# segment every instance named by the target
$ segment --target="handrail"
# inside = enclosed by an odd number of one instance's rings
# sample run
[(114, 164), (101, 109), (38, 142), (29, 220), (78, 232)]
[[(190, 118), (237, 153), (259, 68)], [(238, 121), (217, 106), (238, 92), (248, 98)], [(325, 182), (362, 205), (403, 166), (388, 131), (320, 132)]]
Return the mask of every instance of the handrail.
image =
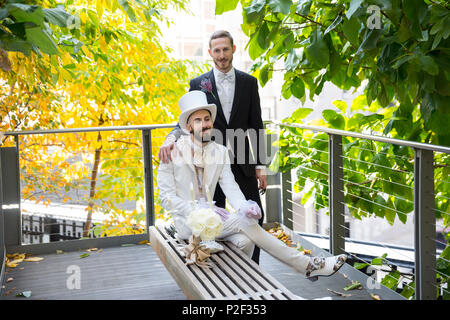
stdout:
[[(399, 145), (415, 148), (441, 152), (450, 154), (450, 147), (417, 142), (374, 135), (365, 134), (337, 129), (293, 123), (286, 123), (274, 120), (265, 120), (264, 123), (272, 123), (280, 126), (284, 126), (323, 132), (325, 133), (351, 137)], [(69, 133), (88, 132), (109, 131), (122, 130), (145, 130), (174, 128), (177, 124), (155, 124), (153, 125), (142, 125), (120, 126), (98, 127), (77, 128), (63, 129), (39, 130), (14, 131), (8, 132), (4, 132), (4, 136), (13, 136), (39, 134), (48, 134)]]
[(430, 144), (398, 139), (386, 137), (375, 135), (364, 134), (355, 132), (342, 130), (323, 127), (313, 126), (294, 123), (285, 123), (278, 121), (269, 121), (272, 123), (281, 126), (285, 126), (314, 131), (318, 131), (326, 133), (331, 134), (342, 136), (347, 136), (356, 138), (369, 140), (398, 145), (419, 149), (441, 152), (445, 153), (450, 154), (450, 147), (443, 146)]
[[(429, 256), (435, 256), (436, 248), (435, 211), (434, 162), (434, 152), (450, 154), (449, 147), (392, 138), (323, 127), (294, 123), (288, 123), (277, 121), (266, 122), (271, 123), (279, 127), (286, 127), (302, 129), (315, 132), (321, 132), (328, 135), (328, 156), (329, 162), (328, 171), (330, 232), (329, 240), (330, 252), (334, 254), (343, 253), (345, 249), (345, 227), (344, 222), (345, 208), (343, 178), (343, 137), (349, 137), (403, 146), (414, 149), (414, 188), (414, 245), (415, 259), (414, 263), (415, 269), (415, 299), (436, 299), (436, 276), (437, 272), (436, 259), (430, 259)], [(289, 178), (291, 171), (282, 174), (283, 211), (293, 211), (284, 204), (289, 202), (291, 195), (287, 191), (291, 189), (283, 175)], [(286, 218), (292, 217), (291, 213), (287, 214)]]
[(18, 131), (4, 132), (4, 136), (18, 136), (22, 135), (45, 134), (73, 133), (86, 132), (111, 131), (119, 130), (121, 131), (128, 130), (146, 130), (161, 129), (174, 128), (177, 124), (155, 124), (153, 125), (143, 125), (121, 126), (97, 127), (76, 128), (64, 129), (39, 130), (30, 130)]

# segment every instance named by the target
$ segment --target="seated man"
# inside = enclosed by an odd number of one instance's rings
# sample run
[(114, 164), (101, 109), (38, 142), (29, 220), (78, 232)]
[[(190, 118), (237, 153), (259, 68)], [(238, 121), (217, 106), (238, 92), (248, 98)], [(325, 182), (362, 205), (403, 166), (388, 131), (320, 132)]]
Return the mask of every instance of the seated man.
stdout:
[(177, 142), (172, 154), (173, 161), (169, 163), (161, 163), (158, 170), (157, 183), (159, 188), (162, 207), (172, 213), (177, 236), (183, 239), (188, 239), (192, 233), (187, 224), (187, 219), (192, 209), (191, 203), (193, 199), (197, 200), (206, 199), (206, 191), (213, 195), (218, 182), (230, 203), (237, 213), (229, 213), (221, 208), (215, 208), (215, 212), (220, 215), (223, 221), (223, 230), (218, 239), (228, 240), (244, 251), (250, 257), (255, 244), (279, 260), (285, 263), (312, 280), (316, 280), (318, 276), (329, 276), (335, 273), (346, 261), (346, 255), (333, 256), (327, 258), (311, 257), (307, 256), (295, 249), (289, 247), (268, 233), (258, 225), (258, 220), (261, 216), (261, 210), (255, 202), (247, 201), (235, 180), (230, 167), (230, 161), (227, 148), (211, 140), (213, 124), (216, 114), (216, 105), (208, 104), (206, 96), (202, 91), (191, 91), (183, 96), (179, 101), (181, 112), (179, 119), (179, 126), (189, 134), (181, 137)]

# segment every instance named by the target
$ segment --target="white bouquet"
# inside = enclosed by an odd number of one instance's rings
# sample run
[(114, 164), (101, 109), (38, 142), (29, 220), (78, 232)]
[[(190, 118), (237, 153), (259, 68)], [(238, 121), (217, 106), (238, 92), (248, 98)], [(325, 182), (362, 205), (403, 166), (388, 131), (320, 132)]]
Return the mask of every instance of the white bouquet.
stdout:
[(216, 214), (212, 208), (196, 208), (190, 212), (187, 220), (187, 224), (191, 230), (194, 236), (199, 237), (204, 241), (214, 241), (217, 236), (221, 233), (223, 229), (223, 225), (220, 216)]
[(215, 241), (215, 238), (220, 235), (223, 229), (223, 225), (221, 217), (215, 213), (212, 199), (207, 185), (205, 186), (205, 190), (208, 202), (207, 203), (203, 197), (199, 201), (195, 201), (193, 186), (191, 182), (192, 210), (187, 219), (187, 226), (191, 229), (193, 236), (202, 239), (200, 245), (203, 245), (206, 249), (210, 249), (210, 253), (218, 252), (223, 250), (223, 247)]

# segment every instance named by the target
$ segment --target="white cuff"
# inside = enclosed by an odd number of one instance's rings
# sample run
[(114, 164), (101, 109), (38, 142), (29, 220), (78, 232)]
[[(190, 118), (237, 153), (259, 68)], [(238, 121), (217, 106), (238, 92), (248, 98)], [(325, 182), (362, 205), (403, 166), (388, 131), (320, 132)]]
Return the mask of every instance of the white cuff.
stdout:
[(176, 136), (172, 134), (169, 133), (165, 139), (164, 142), (165, 146), (167, 144), (173, 143), (171, 142), (176, 142), (177, 140)]

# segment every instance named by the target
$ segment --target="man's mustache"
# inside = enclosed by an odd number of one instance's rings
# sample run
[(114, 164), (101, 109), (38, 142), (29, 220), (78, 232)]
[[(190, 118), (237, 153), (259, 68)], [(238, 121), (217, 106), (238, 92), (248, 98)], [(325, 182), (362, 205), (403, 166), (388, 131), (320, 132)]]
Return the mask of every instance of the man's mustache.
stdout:
[[(208, 130), (211, 130), (212, 128), (213, 127), (209, 127), (202, 129), (202, 132), (204, 132)], [(191, 134), (196, 133), (193, 131), (195, 130), (191, 128), (190, 132)]]

